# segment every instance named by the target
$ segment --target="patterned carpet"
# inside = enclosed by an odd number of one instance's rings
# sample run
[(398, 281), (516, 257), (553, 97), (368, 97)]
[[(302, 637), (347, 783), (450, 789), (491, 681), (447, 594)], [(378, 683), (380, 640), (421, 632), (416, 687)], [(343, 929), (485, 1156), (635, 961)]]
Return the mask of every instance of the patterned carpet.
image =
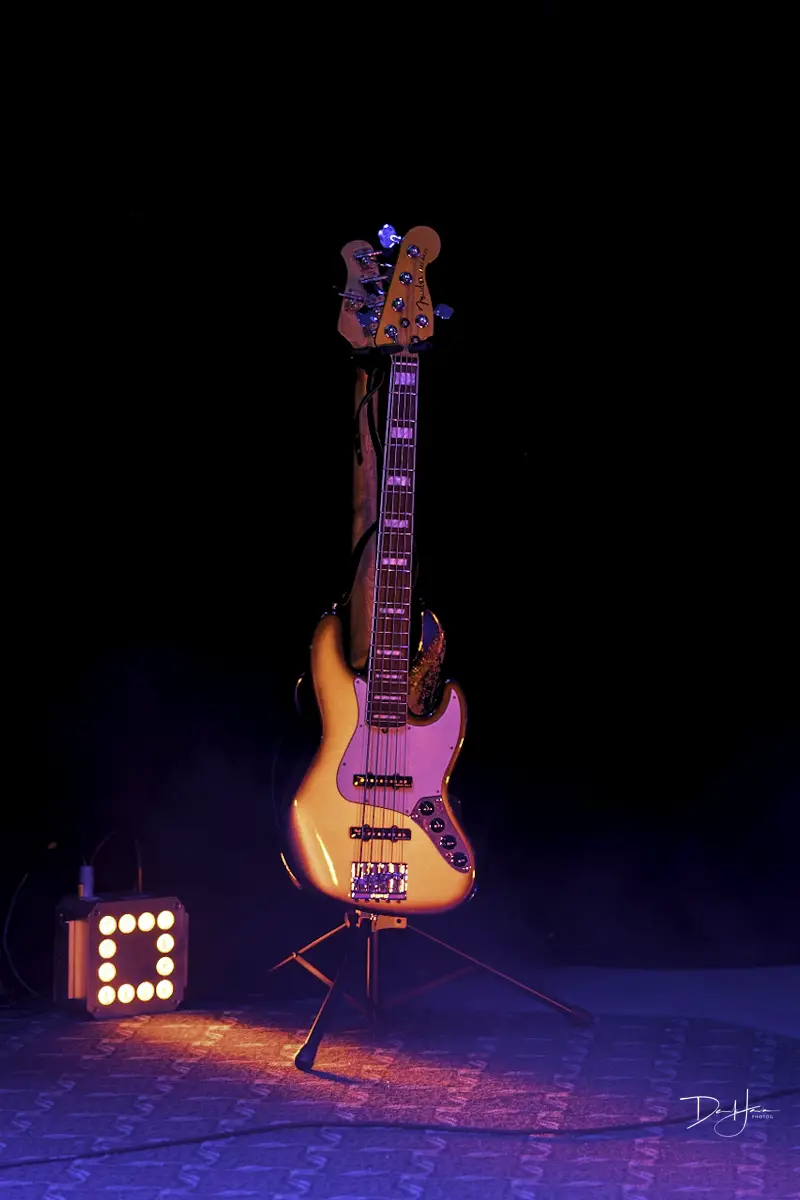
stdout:
[[(530, 1012), (472, 1012), (457, 1018), (416, 1000), (416, 1007), (372, 1030), (344, 1009), (320, 1048), (314, 1075), (300, 1074), (292, 1061), (317, 1004), (315, 999), (278, 1006), (263, 999), (212, 1011), (188, 1011), (103, 1024), (55, 1013), (0, 1015), (0, 1196), (5, 1200), (62, 1200), (100, 1196), (152, 1200), (178, 1196), (417, 1200), (555, 1200), (583, 1195), (599, 1200), (758, 1196), (785, 1200), (800, 1197), (800, 1094), (800, 1045), (787, 1037), (697, 1019), (605, 1016), (583, 1029), (532, 1003)], [(703, 1094), (718, 1097), (722, 1109), (744, 1104), (747, 1088), (751, 1105), (760, 1100), (773, 1112), (687, 1128), (697, 1115), (695, 1102), (679, 1098)]]

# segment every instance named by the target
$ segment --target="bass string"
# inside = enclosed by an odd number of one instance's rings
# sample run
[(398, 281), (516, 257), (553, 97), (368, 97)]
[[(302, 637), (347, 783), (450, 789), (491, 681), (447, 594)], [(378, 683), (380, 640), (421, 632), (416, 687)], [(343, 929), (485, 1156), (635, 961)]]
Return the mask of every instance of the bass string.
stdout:
[[(408, 711), (410, 655), (410, 630), (413, 540), (413, 516), (414, 512), (417, 420), (418, 357), (405, 355), (402, 359), (402, 377), (400, 387), (402, 417), (399, 423), (410, 433), (399, 441), (402, 474), (409, 480), (408, 486), (402, 494), (405, 498), (401, 519), (407, 520), (407, 525), (397, 527), (402, 536), (397, 539), (402, 549), (397, 555), (404, 560), (403, 569), (397, 572), (399, 600), (393, 607), (403, 610), (396, 627), (399, 653), (398, 661), (402, 663), (403, 701), (403, 722), (395, 742), (396, 757), (395, 773), (404, 776), (408, 775)], [(398, 790), (401, 801), (399, 822), (395, 816), (393, 821), (402, 829), (406, 828), (404, 791)], [(399, 861), (406, 863), (406, 842), (401, 839)]]
[[(404, 494), (403, 517), (409, 524), (401, 527), (403, 535), (399, 541), (403, 547), (404, 569), (398, 574), (402, 581), (401, 600), (396, 607), (402, 608), (403, 614), (398, 623), (399, 660), (403, 665), (403, 724), (397, 738), (398, 761), (395, 770), (398, 775), (408, 775), (409, 674), (411, 647), (411, 583), (413, 579), (414, 529), (414, 502), (416, 491), (416, 473), (417, 389), (419, 385), (419, 355), (405, 355), (403, 362), (403, 378), (401, 386), (403, 416), (402, 425), (409, 430), (409, 436), (401, 440), (402, 449), (403, 473), (409, 480), (408, 490)], [(398, 823), (401, 830), (406, 828), (404, 794), (401, 790), (401, 819)], [(399, 862), (405, 863), (405, 841), (400, 840)]]
[[(395, 677), (390, 691), (399, 693), (400, 703), (394, 702), (395, 716), (402, 718), (394, 728), (391, 740), (391, 761), (388, 744), (385, 773), (406, 776), (408, 768), (408, 707), (410, 640), (410, 619), (413, 539), (411, 525), (413, 511), (416, 426), (416, 360), (408, 355), (398, 355), (393, 363), (394, 428), (387, 426), (387, 444), (393, 444), (393, 476), (404, 482), (390, 491), (388, 551), (391, 591), (388, 607), (392, 610), (389, 614), (391, 671)], [(396, 786), (391, 792), (392, 825), (402, 831), (407, 828), (404, 789)], [(392, 843), (392, 860), (404, 864), (406, 860), (405, 842), (401, 836), (398, 843)], [(388, 809), (388, 797), (384, 792), (384, 808)]]
[[(378, 651), (385, 648), (380, 622), (380, 609), (388, 603), (381, 593), (386, 591), (386, 570), (383, 566), (383, 559), (388, 556), (386, 530), (386, 517), (390, 493), (389, 480), (392, 476), (394, 447), (390, 434), (393, 420), (395, 393), (395, 365), (392, 361), (390, 374), (384, 443), (384, 462), (381, 492), (381, 504), (376, 542), (376, 561), (374, 579), (370, 645), (368, 663), (365, 756), (362, 772), (366, 778), (371, 773), (380, 775), (381, 743), (382, 732), (375, 724), (377, 702), (376, 697), (379, 693), (378, 672), (384, 669)], [(376, 790), (365, 787), (361, 810), (361, 826), (376, 824), (377, 803)], [(359, 848), (359, 864), (363, 863), (367, 844), (362, 835)], [(369, 848), (367, 861), (374, 861), (372, 848)]]

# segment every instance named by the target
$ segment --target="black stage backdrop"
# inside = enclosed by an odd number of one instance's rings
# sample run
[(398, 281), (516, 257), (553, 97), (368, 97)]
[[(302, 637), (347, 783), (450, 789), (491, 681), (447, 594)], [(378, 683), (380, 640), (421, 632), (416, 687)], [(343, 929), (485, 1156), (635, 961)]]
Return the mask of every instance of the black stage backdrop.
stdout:
[[(192, 974), (197, 994), (263, 985), (266, 965), (338, 920), (336, 908), (292, 889), (280, 863), (276, 819), (317, 733), (292, 707), (316, 618), (348, 586), (353, 366), (336, 326), (346, 240), (374, 237), (380, 224), (435, 226), (443, 249), (428, 275), (433, 298), (455, 308), (422, 372), (417, 521), (421, 591), (448, 631), (448, 669), (467, 692), (470, 726), (452, 785), (479, 853), (480, 892), (466, 908), (429, 926), (506, 963), (729, 964), (796, 961), (798, 794), (795, 472), (790, 453), (793, 403), (776, 363), (783, 318), (771, 309), (739, 220), (699, 178), (700, 160), (668, 176), (597, 150), (591, 162), (532, 148), (513, 173), (502, 150), (448, 179), (367, 181), (352, 164), (268, 146), (250, 169), (235, 155), (188, 155), (131, 142), (125, 169), (109, 174), (70, 155), (30, 197), (23, 218), (33, 266), (23, 297), (25, 373), (16, 385), (7, 469), (14, 484), (7, 584), (15, 604), (7, 632), (12, 722), (2, 848), (4, 905), (25, 873), (7, 935), (16, 968), (36, 990), (47, 986), (52, 907), (94, 845), (116, 830), (97, 858), (98, 885), (107, 891), (132, 886), (138, 839), (146, 887), (181, 895), (192, 916)], [(20, 987), (4, 962), (6, 988)]]

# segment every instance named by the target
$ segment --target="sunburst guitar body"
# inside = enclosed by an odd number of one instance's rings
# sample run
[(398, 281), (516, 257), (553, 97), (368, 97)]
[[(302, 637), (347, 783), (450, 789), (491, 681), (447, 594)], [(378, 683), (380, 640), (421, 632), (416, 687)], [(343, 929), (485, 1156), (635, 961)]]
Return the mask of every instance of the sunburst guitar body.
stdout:
[(448, 800), (448, 783), (462, 744), (466, 726), (466, 703), (458, 685), (446, 682), (438, 709), (427, 719), (409, 713), (405, 724), (387, 727), (368, 725), (367, 679), (351, 670), (343, 652), (341, 623), (337, 615), (328, 615), (318, 624), (311, 646), (311, 672), (323, 727), (319, 748), (290, 806), (288, 817), (288, 844), (294, 873), (325, 895), (366, 910), (397, 915), (433, 913), (452, 909), (469, 898), (475, 887), (474, 854)]

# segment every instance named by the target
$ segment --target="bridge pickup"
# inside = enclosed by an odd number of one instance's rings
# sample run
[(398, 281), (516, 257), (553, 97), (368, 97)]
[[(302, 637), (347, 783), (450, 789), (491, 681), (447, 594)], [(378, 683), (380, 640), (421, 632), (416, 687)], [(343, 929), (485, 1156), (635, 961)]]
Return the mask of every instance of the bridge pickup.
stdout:
[(350, 828), (350, 838), (365, 841), (377, 840), (406, 841), (411, 839), (411, 828), (399, 828), (395, 825), (388, 827), (372, 827), (366, 824), (361, 827), (354, 826)]
[(404, 901), (407, 897), (407, 877), (408, 865), (404, 863), (384, 863), (354, 862), (352, 868), (350, 896), (355, 900)]
[(402, 776), (398, 774), (379, 775), (369, 774), (357, 774), (353, 776), (353, 787), (370, 789), (378, 787), (398, 790), (409, 789), (413, 788), (413, 778), (409, 776)]

